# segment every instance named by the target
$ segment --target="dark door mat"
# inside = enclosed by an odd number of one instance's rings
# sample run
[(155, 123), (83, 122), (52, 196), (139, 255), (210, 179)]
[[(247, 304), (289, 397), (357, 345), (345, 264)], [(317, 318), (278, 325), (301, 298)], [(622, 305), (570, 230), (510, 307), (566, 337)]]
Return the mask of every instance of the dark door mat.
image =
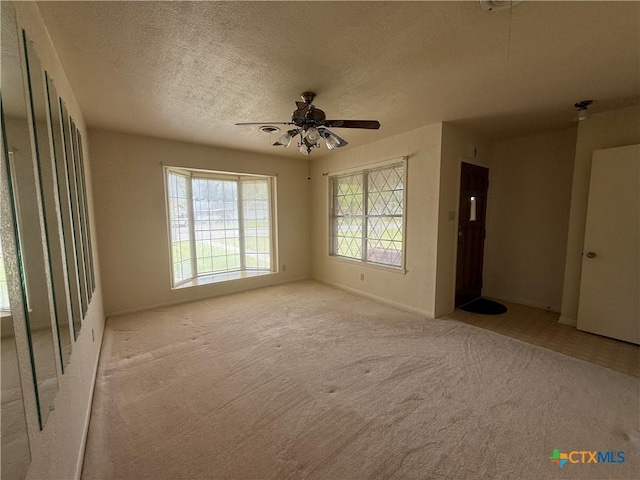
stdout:
[(461, 310), (473, 313), (488, 315), (498, 315), (503, 314), (507, 312), (507, 307), (500, 303), (490, 300), (483, 298), (479, 298), (458, 308)]

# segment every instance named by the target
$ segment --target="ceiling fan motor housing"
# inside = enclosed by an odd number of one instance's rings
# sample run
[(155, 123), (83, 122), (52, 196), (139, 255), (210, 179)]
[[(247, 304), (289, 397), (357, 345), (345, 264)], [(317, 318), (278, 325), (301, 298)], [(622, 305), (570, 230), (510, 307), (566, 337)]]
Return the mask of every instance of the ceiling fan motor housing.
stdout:
[(316, 95), (314, 92), (312, 92), (306, 91), (308, 92), (303, 92), (301, 95), (301, 97), (306, 104), (310, 105), (313, 101)]
[(314, 105), (309, 105), (307, 109), (301, 110), (295, 110), (292, 114), (292, 121), (295, 125), (304, 129), (308, 128), (310, 126), (316, 126), (323, 123), (326, 118), (324, 111), (313, 106)]

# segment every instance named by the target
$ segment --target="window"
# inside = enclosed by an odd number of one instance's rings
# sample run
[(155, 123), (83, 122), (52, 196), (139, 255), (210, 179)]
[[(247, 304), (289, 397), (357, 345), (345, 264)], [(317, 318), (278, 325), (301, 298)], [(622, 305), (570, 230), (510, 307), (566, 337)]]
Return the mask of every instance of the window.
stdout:
[(369, 263), (385, 265), (401, 268), (404, 262), (403, 249), (405, 163), (401, 162), (378, 168), (330, 177), (331, 199), (331, 255), (353, 259)]
[(271, 177), (199, 170), (193, 170), (165, 167), (169, 231), (170, 235), (173, 287), (188, 286), (227, 280), (274, 272), (274, 247), (273, 243), (274, 221), (272, 202), (275, 178)]

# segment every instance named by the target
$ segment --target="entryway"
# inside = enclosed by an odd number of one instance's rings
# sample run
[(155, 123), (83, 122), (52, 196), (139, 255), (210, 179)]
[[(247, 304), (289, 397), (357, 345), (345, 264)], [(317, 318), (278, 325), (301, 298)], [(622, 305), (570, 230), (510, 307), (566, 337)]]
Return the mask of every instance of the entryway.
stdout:
[(489, 172), (488, 168), (462, 162), (461, 167), (457, 259), (456, 276), (455, 304), (456, 308), (480, 297), (482, 289), (484, 250), (486, 210), (487, 204), (488, 176)]

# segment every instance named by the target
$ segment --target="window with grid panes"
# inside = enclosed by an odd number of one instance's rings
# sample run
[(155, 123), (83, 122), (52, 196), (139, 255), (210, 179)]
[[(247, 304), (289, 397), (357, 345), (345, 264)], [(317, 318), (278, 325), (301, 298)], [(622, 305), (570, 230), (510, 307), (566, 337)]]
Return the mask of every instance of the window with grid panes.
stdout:
[(266, 176), (237, 174), (166, 167), (166, 188), (171, 251), (173, 286), (185, 286), (234, 279), (273, 271), (273, 230), (272, 200), (275, 178)]
[(404, 199), (405, 170), (404, 161), (386, 166), (343, 175), (330, 177), (331, 199), (331, 255), (348, 258), (365, 262), (401, 268), (403, 264), (404, 226)]

